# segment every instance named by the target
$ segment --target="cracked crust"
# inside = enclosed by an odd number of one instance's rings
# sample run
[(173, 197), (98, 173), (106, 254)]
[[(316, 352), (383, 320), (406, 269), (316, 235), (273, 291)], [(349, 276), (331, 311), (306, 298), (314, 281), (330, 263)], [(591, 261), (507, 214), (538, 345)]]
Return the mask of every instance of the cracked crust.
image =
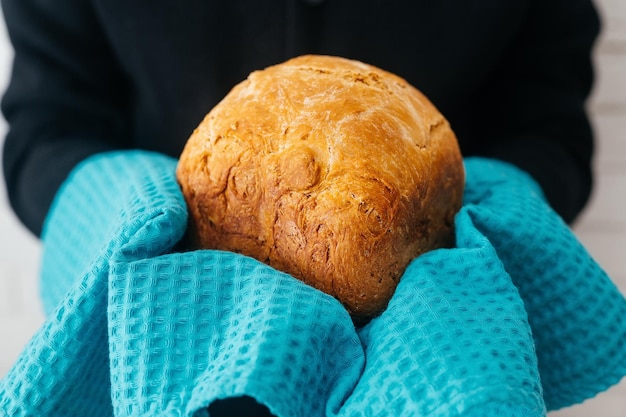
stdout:
[(386, 306), (405, 268), (412, 259), (429, 250), (450, 245), (453, 241), (453, 217), (461, 206), (464, 178), (462, 161), (456, 138), (444, 116), (417, 90), (399, 77), (364, 63), (337, 57), (307, 55), (252, 73), (211, 110), (190, 137), (178, 163), (177, 176), (189, 207), (191, 239), (196, 247), (236, 251), (270, 264), (339, 299), (357, 322), (363, 322), (380, 313)]

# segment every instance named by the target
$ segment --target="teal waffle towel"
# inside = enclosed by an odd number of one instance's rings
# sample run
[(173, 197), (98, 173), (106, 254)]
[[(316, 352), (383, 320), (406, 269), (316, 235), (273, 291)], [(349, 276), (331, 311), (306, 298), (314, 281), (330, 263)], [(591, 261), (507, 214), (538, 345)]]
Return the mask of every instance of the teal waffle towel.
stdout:
[(45, 227), (41, 297), (49, 317), (0, 384), (0, 409), (12, 416), (206, 416), (215, 400), (251, 396), (277, 416), (544, 416), (546, 411), (580, 402), (615, 384), (626, 372), (626, 301), (557, 215), (550, 210), (535, 183), (525, 174), (507, 164), (483, 159), (466, 159), (467, 185), (464, 207), (456, 217), (457, 247), (433, 251), (411, 262), (384, 314), (357, 330), (338, 301), (249, 257), (218, 251), (173, 252), (186, 227), (186, 207), (174, 177), (176, 160), (139, 150), (93, 156), (74, 171), (58, 195)]

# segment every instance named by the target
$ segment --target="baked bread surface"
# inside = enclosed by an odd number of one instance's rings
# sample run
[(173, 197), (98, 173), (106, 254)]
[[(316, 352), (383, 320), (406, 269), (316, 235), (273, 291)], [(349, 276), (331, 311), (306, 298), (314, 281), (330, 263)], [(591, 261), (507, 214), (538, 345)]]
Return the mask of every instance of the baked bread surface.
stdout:
[(181, 155), (177, 170), (177, 177), (188, 205), (190, 216), (189, 234), (194, 247), (235, 251), (255, 258), (289, 274), (337, 298), (357, 322), (369, 320), (385, 308), (409, 262), (426, 251), (451, 245), (453, 241), (453, 218), (461, 206), (464, 180), (463, 164), (456, 138), (446, 119), (423, 94), (399, 77), (373, 66), (339, 57), (307, 55), (252, 73), (211, 110), (190, 137)]

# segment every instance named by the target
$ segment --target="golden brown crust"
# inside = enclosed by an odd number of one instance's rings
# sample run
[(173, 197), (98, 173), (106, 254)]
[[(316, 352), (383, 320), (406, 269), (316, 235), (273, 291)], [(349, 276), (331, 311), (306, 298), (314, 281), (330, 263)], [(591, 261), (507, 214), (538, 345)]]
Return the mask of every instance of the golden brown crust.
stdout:
[(189, 207), (191, 229), (198, 247), (237, 251), (272, 265), (339, 299), (357, 321), (367, 320), (384, 310), (407, 264), (423, 252), (451, 244), (453, 237), (453, 218), (461, 205), (464, 180), (463, 165), (456, 138), (447, 121), (425, 96), (401, 78), (370, 65), (337, 57), (307, 55), (253, 73), (229, 93), (205, 118), (191, 136), (180, 158), (177, 176)]

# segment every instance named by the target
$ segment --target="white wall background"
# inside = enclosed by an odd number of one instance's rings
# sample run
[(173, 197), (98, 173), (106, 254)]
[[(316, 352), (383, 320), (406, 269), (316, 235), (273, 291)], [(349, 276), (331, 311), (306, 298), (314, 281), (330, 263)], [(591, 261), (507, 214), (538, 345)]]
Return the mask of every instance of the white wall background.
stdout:
[[(37, 278), (39, 261), (41, 251), (39, 243), (18, 221), (8, 207), (3, 180), (0, 185), (0, 377), (4, 376), (24, 345), (41, 324), (43, 316), (38, 298)], [(0, 90), (4, 91), (10, 74), (12, 57), (12, 50), (7, 37), (4, 20), (0, 18)], [(7, 128), (5, 120), (0, 115), (0, 146)]]
[[(596, 160), (597, 186), (591, 202), (574, 229), (584, 245), (626, 294), (626, 59), (626, 0), (596, 0), (604, 21), (604, 31), (597, 48), (596, 59), (598, 75), (596, 88), (590, 106), (598, 138), (598, 151)], [(25, 344), (38, 328), (43, 319), (38, 297), (37, 277), (41, 250), (39, 242), (22, 227), (8, 207), (3, 182), (0, 186), (0, 378), (5, 375)], [(552, 414), (551, 417), (580, 417), (587, 416), (626, 417), (626, 379), (620, 385), (582, 404)], [(12, 53), (3, 23), (0, 23), (0, 90), (4, 90), (9, 76)], [(6, 129), (5, 121), (0, 118), (0, 145)]]

